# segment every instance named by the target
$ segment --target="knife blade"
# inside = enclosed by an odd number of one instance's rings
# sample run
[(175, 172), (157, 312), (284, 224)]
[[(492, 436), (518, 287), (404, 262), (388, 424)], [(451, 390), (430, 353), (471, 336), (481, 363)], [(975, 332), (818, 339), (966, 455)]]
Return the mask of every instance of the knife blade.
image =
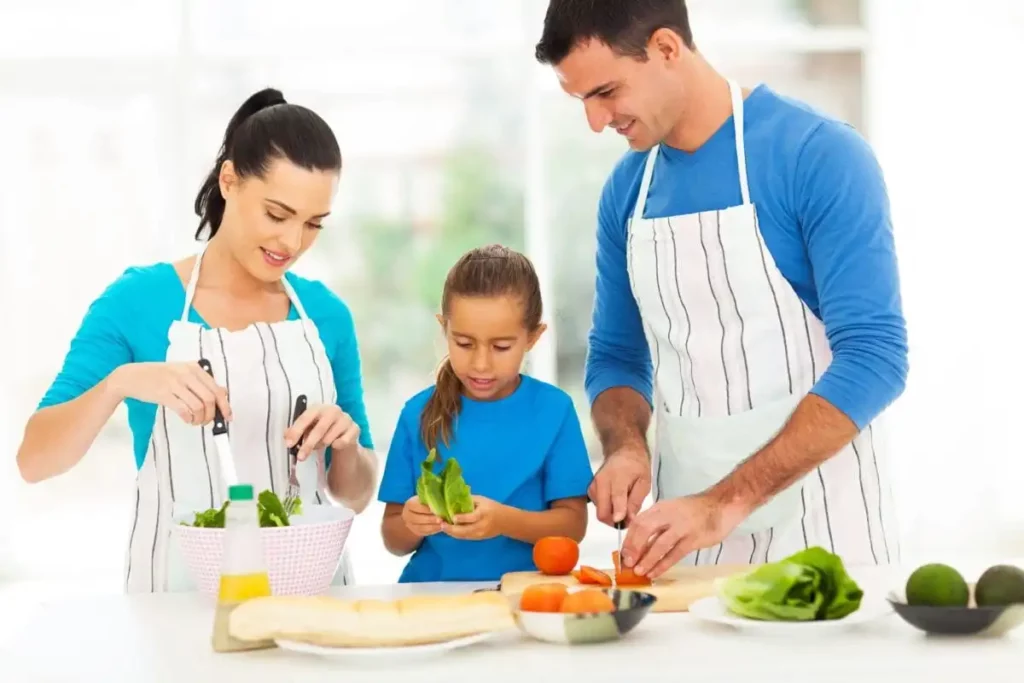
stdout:
[[(622, 533), (626, 526), (625, 520), (622, 520), (613, 524), (614, 528), (616, 529), (617, 535), (616, 554), (619, 558), (619, 564), (621, 567), (621, 551), (623, 543)], [(618, 567), (613, 567), (612, 577), (612, 587), (614, 590), (617, 586), (617, 578), (616, 576)], [(587, 503), (594, 503), (593, 502), (588, 493), (587, 498)]]
[(613, 524), (617, 532), (617, 555), (619, 559), (618, 566), (613, 567), (612, 578), (612, 588), (617, 589), (617, 575), (621, 566), (621, 553), (623, 542), (622, 534), (625, 527), (625, 521), (623, 520)]
[[(227, 424), (219, 405), (215, 405), (215, 415), (211, 430), (213, 435), (214, 445), (217, 452), (220, 472), (222, 480), (227, 487), (237, 484), (238, 480), (233, 458)], [(200, 359), (199, 364), (206, 373), (213, 377), (212, 364), (206, 359)]]

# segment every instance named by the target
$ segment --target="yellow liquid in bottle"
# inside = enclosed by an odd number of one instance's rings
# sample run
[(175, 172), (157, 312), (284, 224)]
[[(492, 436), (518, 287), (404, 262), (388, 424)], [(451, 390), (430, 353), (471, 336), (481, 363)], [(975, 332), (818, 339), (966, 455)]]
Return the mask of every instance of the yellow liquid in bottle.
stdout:
[(273, 642), (254, 641), (242, 641), (232, 637), (229, 632), (229, 619), (233, 610), (247, 600), (272, 595), (268, 574), (263, 572), (238, 575), (221, 575), (220, 584), (214, 622), (213, 647), (216, 652), (229, 652), (251, 650), (273, 647)]

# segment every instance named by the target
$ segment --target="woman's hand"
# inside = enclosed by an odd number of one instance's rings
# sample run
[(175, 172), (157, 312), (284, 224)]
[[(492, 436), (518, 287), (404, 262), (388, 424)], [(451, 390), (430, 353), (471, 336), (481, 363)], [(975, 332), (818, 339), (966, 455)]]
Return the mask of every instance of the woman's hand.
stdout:
[(163, 406), (179, 415), (184, 422), (193, 425), (204, 425), (214, 421), (215, 407), (219, 406), (226, 421), (230, 421), (232, 416), (226, 390), (221, 386), (195, 362), (174, 363), (170, 362), (145, 362), (122, 365), (109, 376), (108, 384), (122, 400), (128, 398)]
[(503, 534), (505, 514), (508, 508), (488, 498), (474, 495), (472, 497), (475, 507), (473, 511), (469, 513), (455, 516), (453, 525), (443, 524), (441, 529), (451, 537), (467, 540), (486, 540)]
[(297, 459), (303, 462), (313, 451), (330, 446), (335, 457), (343, 457), (355, 453), (359, 444), (360, 427), (335, 404), (309, 407), (285, 432), (286, 445), (290, 448), (306, 435), (297, 454)]
[(401, 515), (403, 521), (410, 532), (420, 538), (436, 534), (441, 531), (441, 520), (425, 505), (420, 502), (418, 496), (412, 496), (403, 506)]

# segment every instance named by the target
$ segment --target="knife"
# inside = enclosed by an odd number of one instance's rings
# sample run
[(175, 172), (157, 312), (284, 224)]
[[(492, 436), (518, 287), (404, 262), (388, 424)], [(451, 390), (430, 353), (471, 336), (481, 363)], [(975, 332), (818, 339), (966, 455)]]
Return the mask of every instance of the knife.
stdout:
[[(617, 542), (616, 549), (620, 565), (621, 567), (621, 550), (623, 542), (622, 533), (626, 526), (625, 520), (622, 520), (613, 524), (613, 525), (617, 532)], [(618, 568), (613, 567), (612, 578), (612, 588), (615, 589), (617, 587), (616, 570)], [(588, 494), (587, 499), (587, 503), (593, 503), (593, 501)]]
[[(215, 415), (212, 427), (213, 438), (218, 457), (221, 475), (226, 488), (238, 483), (228, 432), (228, 428), (219, 405), (215, 404)], [(200, 359), (199, 364), (206, 373), (214, 377), (211, 364), (207, 359)]]
[[(288, 485), (288, 492), (287, 496), (290, 498), (298, 497), (299, 487), (296, 470), (297, 470), (297, 454), (305, 437), (303, 434), (288, 451), (289, 456)], [(296, 400), (291, 424), (294, 424), (305, 411), (308, 404), (307, 396), (301, 393)]]

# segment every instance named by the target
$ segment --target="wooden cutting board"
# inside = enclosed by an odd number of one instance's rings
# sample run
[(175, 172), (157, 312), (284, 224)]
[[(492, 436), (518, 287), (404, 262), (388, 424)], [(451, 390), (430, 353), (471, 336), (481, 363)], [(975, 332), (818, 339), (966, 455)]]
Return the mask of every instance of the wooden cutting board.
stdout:
[[(753, 567), (749, 565), (710, 565), (695, 567), (676, 567), (654, 581), (652, 585), (635, 587), (638, 590), (650, 593), (658, 598), (652, 609), (653, 612), (687, 612), (690, 605), (698, 600), (714, 594), (714, 584), (717, 579), (738, 573), (750, 571)], [(513, 595), (521, 592), (531, 585), (542, 583), (560, 583), (570, 586), (582, 585), (572, 575), (560, 576), (550, 576), (535, 572), (513, 572), (503, 575), (500, 586), (501, 592), (506, 595)], [(612, 570), (608, 568), (601, 570), (610, 575)]]

